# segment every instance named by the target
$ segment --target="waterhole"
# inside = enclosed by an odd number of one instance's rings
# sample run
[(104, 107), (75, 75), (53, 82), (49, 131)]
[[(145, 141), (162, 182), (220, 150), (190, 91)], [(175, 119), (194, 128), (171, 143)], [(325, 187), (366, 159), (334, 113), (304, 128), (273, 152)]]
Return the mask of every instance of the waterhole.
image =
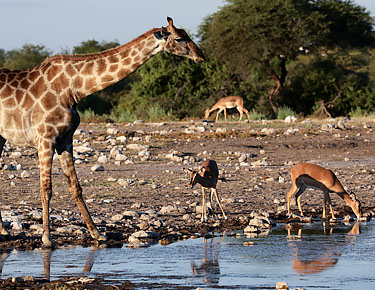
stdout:
[(157, 244), (146, 248), (130, 248), (125, 245), (120, 248), (93, 248), (69, 247), (55, 250), (13, 251), (0, 253), (1, 278), (25, 276), (29, 275), (54, 280), (69, 276), (85, 276), (104, 279), (106, 284), (120, 284), (127, 281), (137, 285), (135, 289), (149, 289), (154, 285), (168, 285), (163, 289), (195, 289), (199, 287), (206, 289), (274, 289), (277, 281), (286, 281), (290, 288), (301, 287), (305, 289), (375, 289), (374, 259), (375, 255), (375, 222), (346, 224), (342, 223), (332, 225), (321, 222), (311, 224), (295, 224), (291, 226), (279, 225), (269, 232), (256, 236), (244, 236), (242, 232), (215, 233), (213, 237), (192, 239), (181, 241), (165, 246)]

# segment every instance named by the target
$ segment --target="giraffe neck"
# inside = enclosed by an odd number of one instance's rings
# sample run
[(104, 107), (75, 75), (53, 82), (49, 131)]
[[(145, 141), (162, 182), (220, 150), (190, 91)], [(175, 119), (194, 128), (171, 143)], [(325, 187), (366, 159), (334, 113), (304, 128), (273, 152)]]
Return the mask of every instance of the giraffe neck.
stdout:
[(62, 55), (54, 56), (45, 60), (41, 65), (46, 71), (55, 74), (60, 72), (58, 77), (60, 82), (69, 83), (70, 90), (64, 93), (69, 100), (67, 100), (70, 105), (78, 102), (87, 96), (105, 88), (121, 80), (133, 72), (150, 58), (163, 50), (161, 42), (154, 37), (154, 32), (159, 29), (152, 29), (132, 41), (128, 43), (106, 51), (98, 53), (83, 55)]

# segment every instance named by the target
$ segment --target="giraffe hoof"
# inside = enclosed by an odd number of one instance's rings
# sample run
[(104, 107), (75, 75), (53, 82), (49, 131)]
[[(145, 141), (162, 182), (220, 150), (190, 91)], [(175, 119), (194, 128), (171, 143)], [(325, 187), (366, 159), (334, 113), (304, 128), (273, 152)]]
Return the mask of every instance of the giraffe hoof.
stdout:
[(9, 230), (8, 232), (6, 229), (2, 228), (0, 232), (0, 235), (6, 236), (10, 236)]
[(108, 239), (106, 235), (101, 235), (101, 234), (95, 239), (99, 242), (104, 242), (108, 241)]
[(56, 248), (54, 243), (51, 241), (44, 242), (43, 240), (42, 249), (51, 249), (51, 250)]

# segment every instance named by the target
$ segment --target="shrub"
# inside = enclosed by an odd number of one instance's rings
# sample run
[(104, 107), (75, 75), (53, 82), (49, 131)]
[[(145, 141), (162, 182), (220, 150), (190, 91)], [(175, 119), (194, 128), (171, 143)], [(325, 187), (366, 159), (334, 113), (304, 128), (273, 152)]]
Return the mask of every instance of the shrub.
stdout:
[(265, 120), (266, 118), (267, 117), (263, 114), (258, 112), (254, 109), (252, 109), (249, 113), (251, 121), (252, 120)]
[(126, 122), (134, 122), (137, 118), (137, 116), (132, 112), (128, 109), (120, 111), (114, 111), (110, 114), (110, 118), (115, 122), (117, 123)]
[(292, 116), (297, 117), (297, 116), (296, 112), (291, 109), (290, 107), (286, 106), (281, 106), (277, 114), (277, 119), (282, 120), (283, 120), (288, 116)]

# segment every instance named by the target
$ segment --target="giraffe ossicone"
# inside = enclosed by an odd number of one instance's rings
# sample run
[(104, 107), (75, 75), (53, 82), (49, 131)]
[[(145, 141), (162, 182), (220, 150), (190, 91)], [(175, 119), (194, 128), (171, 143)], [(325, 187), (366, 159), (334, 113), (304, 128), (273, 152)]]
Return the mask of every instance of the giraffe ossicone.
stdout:
[[(0, 69), (0, 157), (6, 140), (16, 145), (35, 147), (38, 152), (40, 171), (40, 189), (43, 211), (43, 230), (42, 239), (44, 247), (52, 247), (49, 220), (49, 206), (52, 194), (51, 168), (54, 152), (58, 154), (63, 172), (67, 179), (69, 190), (81, 213), (91, 235), (95, 239), (105, 241), (106, 237), (99, 233), (89, 213), (82, 196), (82, 190), (75, 171), (72, 154), (73, 150), (72, 142), (74, 132), (78, 126), (80, 120), (76, 108), (77, 103), (88, 95), (103, 89), (119, 81), (127, 76), (153, 56), (163, 51), (192, 59), (197, 63), (205, 61), (205, 57), (197, 45), (193, 42), (185, 31), (174, 26), (172, 18), (167, 17), (168, 27), (154, 28), (128, 43), (103, 52), (84, 55), (58, 55), (47, 58), (37, 67), (22, 71), (14, 71), (6, 69)], [(9, 234), (3, 225), (0, 212), (0, 234), (5, 235)]]

